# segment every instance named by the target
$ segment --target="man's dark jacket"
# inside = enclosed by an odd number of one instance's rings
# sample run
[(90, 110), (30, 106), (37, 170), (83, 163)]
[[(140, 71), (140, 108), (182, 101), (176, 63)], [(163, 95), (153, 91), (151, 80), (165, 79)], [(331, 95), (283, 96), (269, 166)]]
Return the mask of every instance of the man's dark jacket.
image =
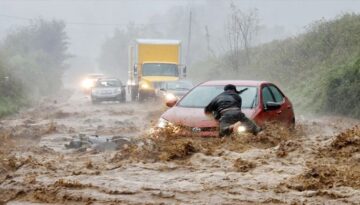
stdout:
[(221, 112), (226, 109), (231, 108), (239, 108), (239, 110), (241, 110), (242, 100), (238, 93), (235, 93), (237, 92), (231, 90), (227, 90), (220, 94), (216, 97), (205, 107), (205, 112), (207, 113), (211, 113), (212, 111), (216, 120), (219, 120), (221, 116)]

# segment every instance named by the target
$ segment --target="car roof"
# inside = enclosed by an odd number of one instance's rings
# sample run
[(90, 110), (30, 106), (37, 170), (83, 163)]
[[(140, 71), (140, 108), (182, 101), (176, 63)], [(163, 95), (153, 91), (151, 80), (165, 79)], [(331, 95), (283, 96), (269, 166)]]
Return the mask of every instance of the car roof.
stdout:
[(207, 81), (200, 84), (201, 85), (224, 85), (231, 84), (239, 86), (260, 86), (261, 84), (268, 83), (267, 81), (263, 81), (247, 80), (214, 80), (212, 81)]
[(95, 76), (106, 76), (104, 74), (98, 73), (90, 73), (92, 74), (88, 74), (86, 75), (90, 77)]

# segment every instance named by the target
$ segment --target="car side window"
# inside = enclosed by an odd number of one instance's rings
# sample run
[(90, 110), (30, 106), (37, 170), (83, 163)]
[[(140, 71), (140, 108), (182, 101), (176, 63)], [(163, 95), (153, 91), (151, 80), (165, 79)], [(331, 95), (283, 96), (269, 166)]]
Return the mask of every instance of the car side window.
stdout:
[(284, 97), (280, 91), (279, 92), (278, 88), (272, 85), (269, 86), (269, 87), (274, 96), (275, 100), (275, 102), (283, 102), (284, 98)]
[(267, 87), (263, 87), (262, 90), (262, 94), (263, 104), (265, 108), (266, 106), (266, 102), (274, 102), (274, 99), (268, 87), (266, 86)]

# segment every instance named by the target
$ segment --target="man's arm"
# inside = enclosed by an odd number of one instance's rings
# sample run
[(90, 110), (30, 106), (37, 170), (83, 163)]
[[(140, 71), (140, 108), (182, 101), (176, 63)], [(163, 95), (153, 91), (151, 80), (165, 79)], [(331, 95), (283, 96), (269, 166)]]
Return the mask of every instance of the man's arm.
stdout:
[(216, 110), (215, 105), (216, 99), (218, 98), (214, 98), (204, 109), (205, 114), (211, 114), (212, 112)]
[(236, 94), (234, 95), (233, 96), (235, 100), (236, 100), (239, 105), (240, 109), (242, 105), (242, 98), (238, 95), (240, 94)]

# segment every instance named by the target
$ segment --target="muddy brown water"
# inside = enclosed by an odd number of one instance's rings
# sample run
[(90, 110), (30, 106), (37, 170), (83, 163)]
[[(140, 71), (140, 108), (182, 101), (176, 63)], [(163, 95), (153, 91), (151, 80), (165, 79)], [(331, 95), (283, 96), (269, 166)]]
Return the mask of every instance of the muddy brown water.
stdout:
[(122, 104), (112, 103), (92, 105), (87, 97), (76, 92), (64, 101), (45, 101), (38, 106), (11, 117), (0, 120), (0, 204), (175, 204), (359, 204), (360, 200), (360, 147), (359, 121), (338, 117), (300, 118), (295, 132), (271, 125), (264, 134), (255, 137), (250, 135), (224, 139), (161, 135), (156, 138), (148, 133), (165, 108), (158, 103), (135, 104), (129, 103)]

